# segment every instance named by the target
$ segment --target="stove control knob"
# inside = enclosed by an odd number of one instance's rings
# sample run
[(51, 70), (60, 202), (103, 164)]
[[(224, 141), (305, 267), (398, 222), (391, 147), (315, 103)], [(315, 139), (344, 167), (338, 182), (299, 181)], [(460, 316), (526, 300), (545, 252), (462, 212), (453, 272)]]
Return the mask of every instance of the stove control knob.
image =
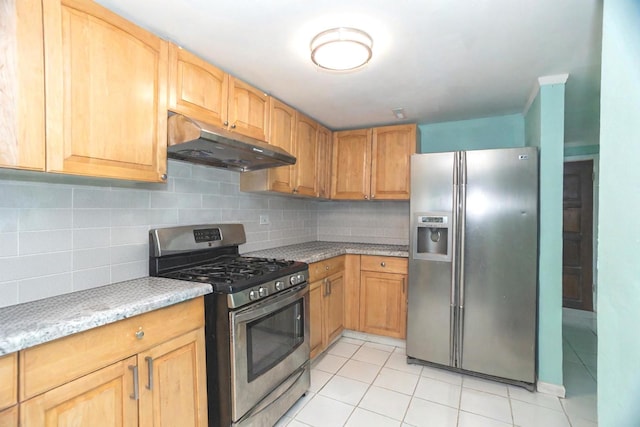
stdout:
[(259, 293), (255, 290), (251, 290), (249, 293), (249, 299), (251, 300), (255, 300), (259, 298)]
[(276, 281), (275, 284), (275, 289), (278, 291), (280, 291), (284, 289), (284, 282), (280, 281)]
[(268, 295), (268, 291), (267, 288), (263, 287), (260, 287), (258, 290), (259, 297), (266, 297)]
[(294, 275), (293, 274), (290, 278), (290, 281), (291, 285), (295, 285), (299, 282), (297, 282), (297, 277)]

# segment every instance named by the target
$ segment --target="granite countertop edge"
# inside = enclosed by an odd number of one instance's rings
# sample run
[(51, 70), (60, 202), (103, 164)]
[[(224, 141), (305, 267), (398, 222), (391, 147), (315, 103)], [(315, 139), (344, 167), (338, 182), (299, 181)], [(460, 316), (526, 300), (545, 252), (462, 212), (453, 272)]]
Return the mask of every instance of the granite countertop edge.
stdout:
[(247, 256), (252, 256), (285, 259), (290, 259), (307, 263), (319, 262), (334, 257), (347, 254), (366, 255), (399, 257), (408, 258), (408, 245), (376, 244), (315, 241), (249, 252), (242, 255)]
[(212, 289), (210, 284), (183, 281), (154, 277), (145, 277), (131, 280), (6, 307), (0, 309), (0, 356), (11, 353), (111, 323), (172, 305), (211, 293)]

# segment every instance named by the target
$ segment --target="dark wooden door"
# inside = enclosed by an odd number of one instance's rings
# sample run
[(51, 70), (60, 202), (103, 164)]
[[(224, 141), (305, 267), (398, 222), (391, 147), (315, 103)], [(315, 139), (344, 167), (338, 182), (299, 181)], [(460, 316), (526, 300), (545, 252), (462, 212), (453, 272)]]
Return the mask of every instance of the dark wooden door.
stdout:
[(563, 198), (563, 307), (592, 311), (593, 307), (592, 279), (593, 273), (593, 248), (592, 244), (593, 234), (593, 160), (588, 161), (570, 162), (564, 163)]

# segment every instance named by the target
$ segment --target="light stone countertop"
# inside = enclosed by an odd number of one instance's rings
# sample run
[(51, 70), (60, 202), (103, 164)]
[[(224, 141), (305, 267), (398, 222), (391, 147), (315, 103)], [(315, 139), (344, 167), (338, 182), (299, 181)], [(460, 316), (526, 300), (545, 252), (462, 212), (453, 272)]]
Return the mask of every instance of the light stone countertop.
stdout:
[(375, 255), (379, 256), (408, 257), (408, 246), (401, 245), (372, 244), (316, 241), (245, 253), (241, 254), (244, 256), (251, 256), (293, 260), (309, 263), (318, 262), (330, 258), (346, 254)]
[(0, 356), (110, 323), (198, 297), (212, 292), (212, 285), (154, 277), (145, 277), (132, 280), (16, 305), (0, 308)]

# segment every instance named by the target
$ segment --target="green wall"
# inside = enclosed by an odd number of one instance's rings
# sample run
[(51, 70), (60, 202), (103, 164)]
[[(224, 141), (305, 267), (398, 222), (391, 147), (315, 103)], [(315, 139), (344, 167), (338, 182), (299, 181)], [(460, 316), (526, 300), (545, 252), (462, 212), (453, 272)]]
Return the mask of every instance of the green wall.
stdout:
[(524, 146), (524, 120), (522, 114), (512, 114), (503, 116), (430, 124), (419, 125), (421, 136), (421, 153), (463, 150), (520, 147)]
[(559, 386), (563, 384), (562, 356), (562, 199), (564, 148), (564, 84), (546, 84), (541, 86), (537, 96), (531, 105), (525, 116), (525, 141), (527, 146), (535, 146), (539, 148), (540, 163), (539, 218), (540, 229), (539, 242), (539, 268), (538, 273), (539, 287), (538, 310), (538, 381)]
[(577, 156), (597, 154), (599, 153), (599, 145), (585, 145), (583, 146), (570, 146), (564, 148), (564, 156), (566, 157)]
[(603, 28), (600, 135), (600, 184), (598, 257), (598, 425), (604, 427), (640, 426), (640, 297), (640, 222), (638, 218), (640, 211), (640, 114), (640, 0), (604, 0)]

